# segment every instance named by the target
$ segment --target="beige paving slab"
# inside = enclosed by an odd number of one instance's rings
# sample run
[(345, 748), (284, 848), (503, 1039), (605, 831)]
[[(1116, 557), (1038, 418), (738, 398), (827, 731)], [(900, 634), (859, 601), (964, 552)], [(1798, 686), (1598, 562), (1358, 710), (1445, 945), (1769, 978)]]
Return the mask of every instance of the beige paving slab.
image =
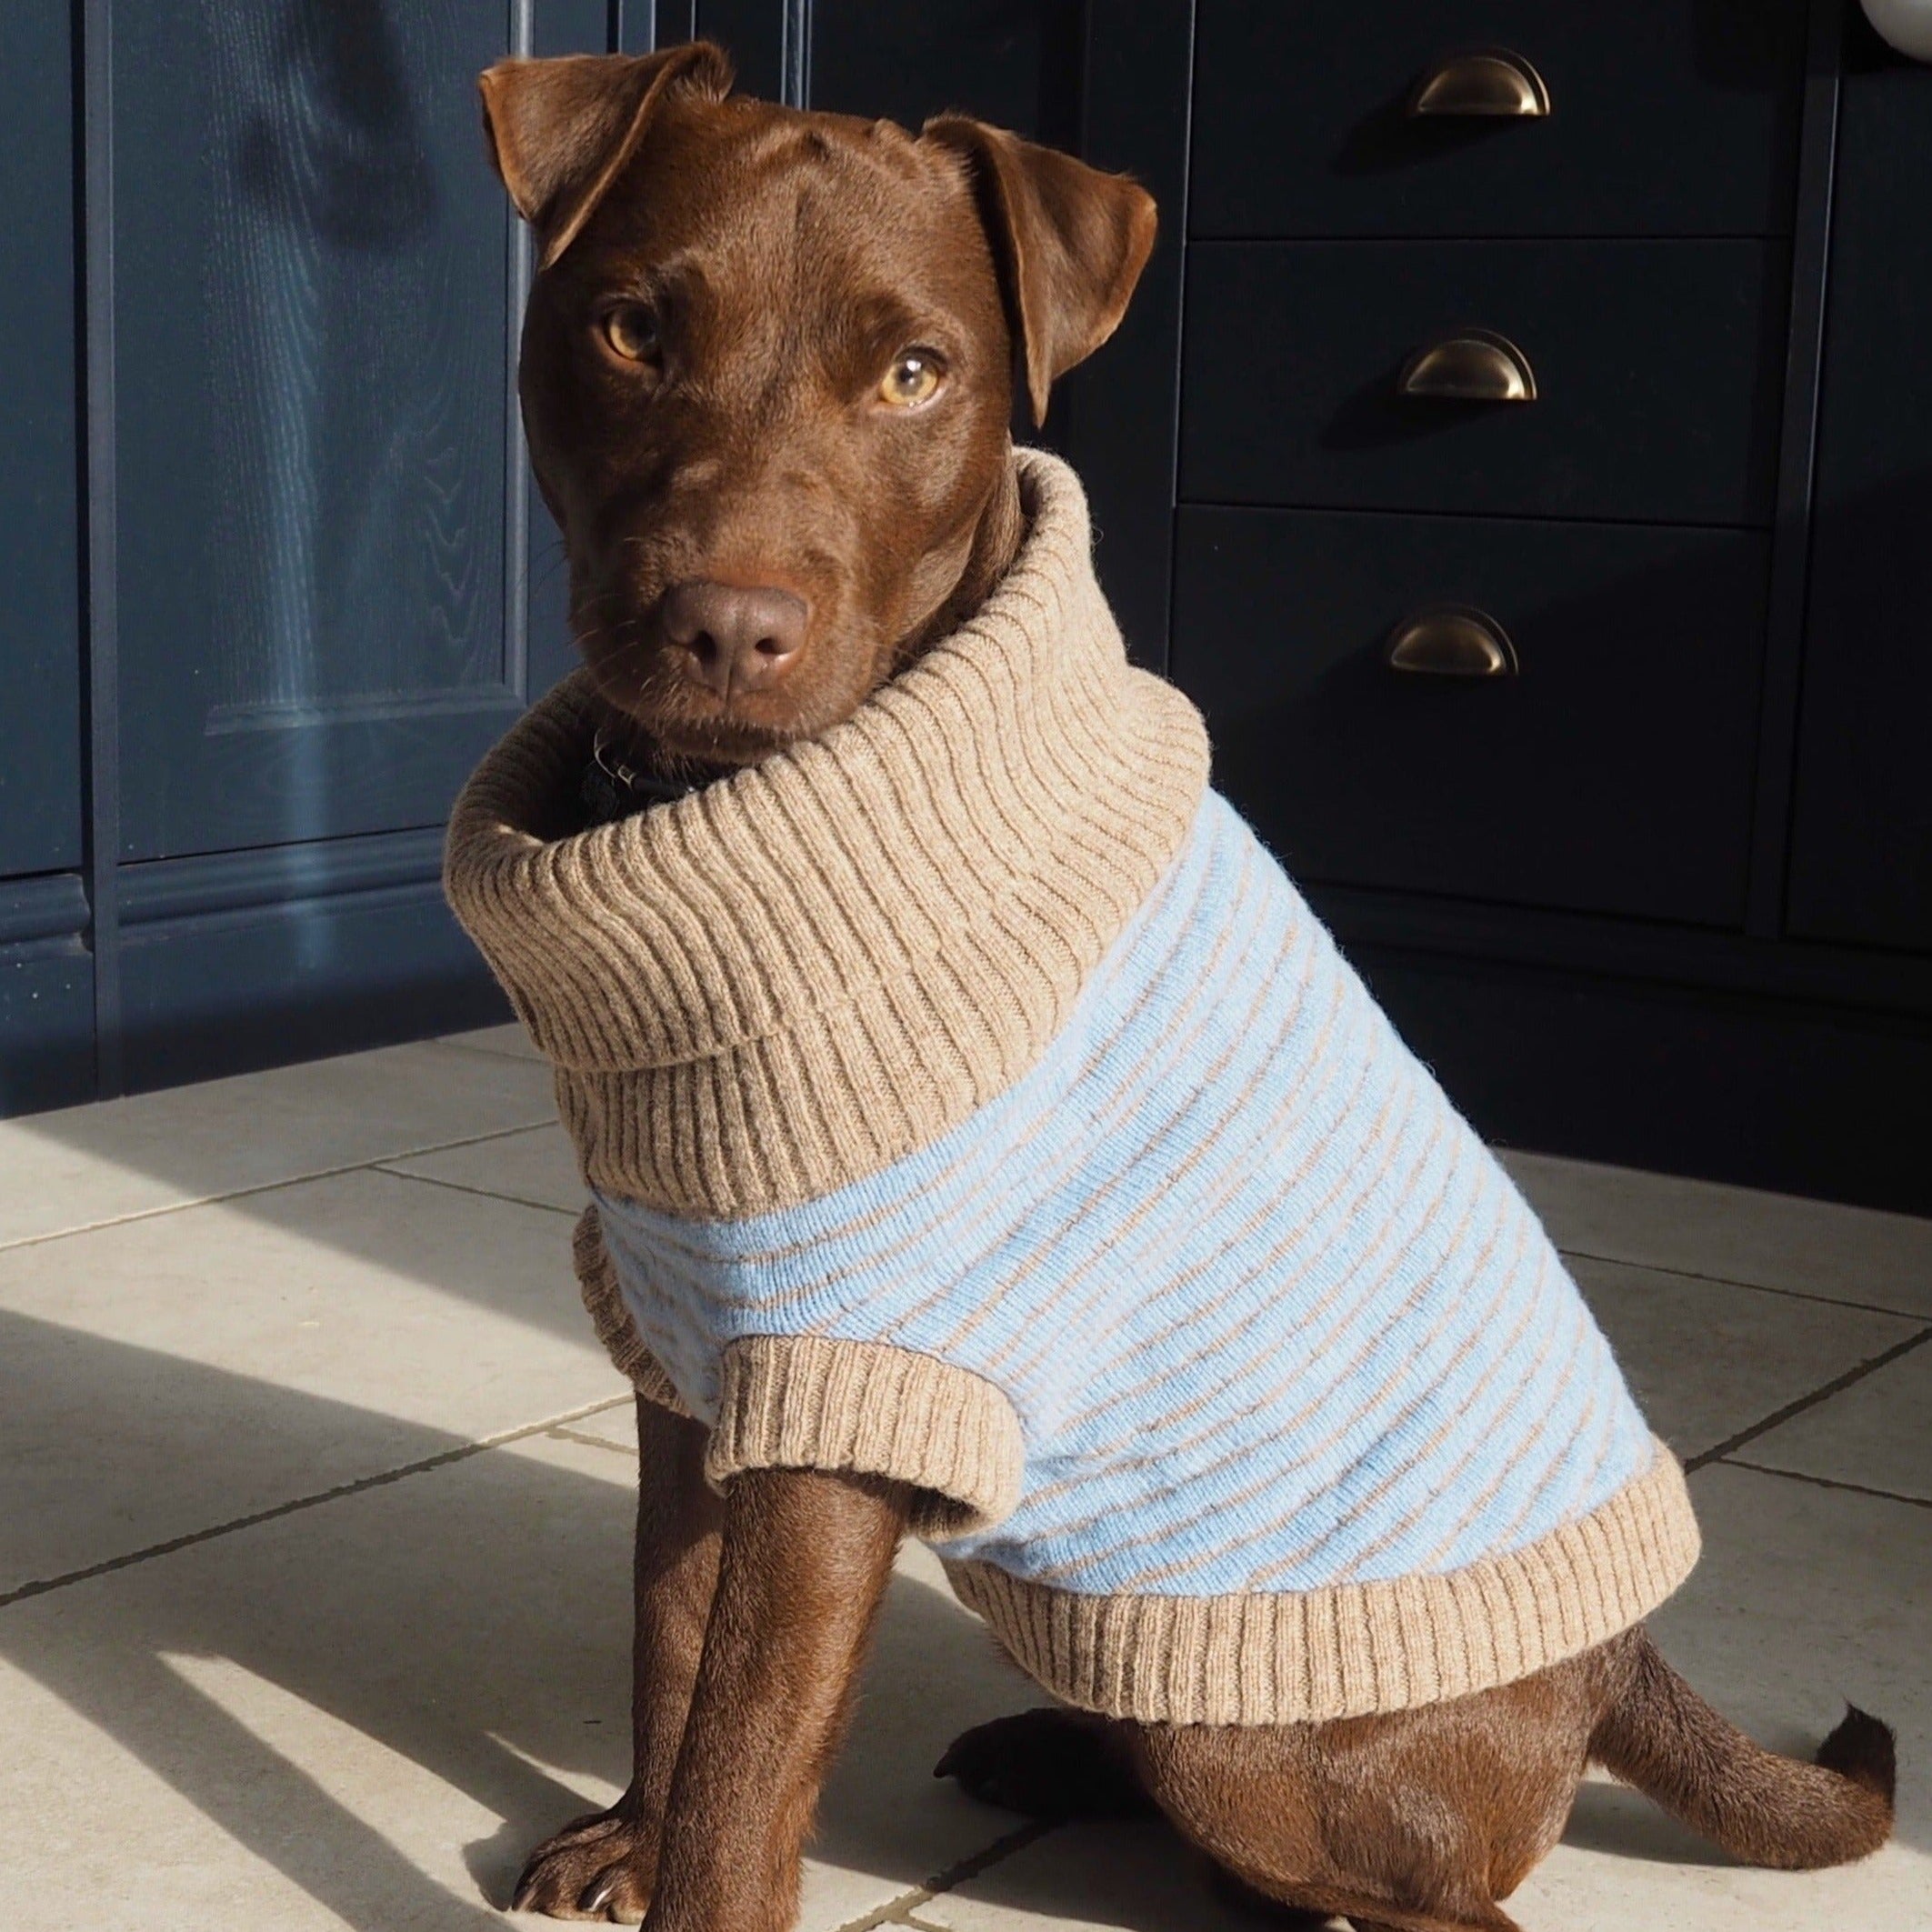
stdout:
[(502, 1054), (455, 1053), (422, 1042), (0, 1122), (0, 1246), (102, 1223), (556, 1118), (547, 1069)]
[(541, 1061), (543, 1057), (520, 1024), (510, 1023), (438, 1037), (438, 1044), (471, 1050), (499, 1053), (516, 1057)]
[[(1793, 1875), (1737, 1867), (1677, 1827), (1637, 1795), (1597, 1780), (1583, 1789), (1566, 1840), (1508, 1905), (1527, 1932), (1811, 1932), (1822, 1927), (1917, 1927), (1932, 1924), (1932, 1785), (1911, 1770), (1932, 1757), (1932, 1688), (1922, 1665), (1932, 1637), (1932, 1512), (1717, 1466), (1692, 1479), (1708, 1543), (1701, 1568), (1652, 1624), (1666, 1653), (1706, 1696), (1769, 1744), (1807, 1754), (1851, 1698), (1895, 1724), (1905, 1773), (1897, 1842), (1869, 1862), (1832, 1871)], [(917, 1919), (949, 1932), (1017, 1932), (1027, 1927), (1124, 1927), (1135, 1932), (1230, 1932), (1255, 1926), (1216, 1900), (1193, 1857), (1157, 1827), (1109, 1825), (1058, 1832), (950, 1893), (915, 1907)]]
[(0, 1591), (70, 1571), (626, 1392), (586, 1320), (568, 1265), (568, 1219), (555, 1213), (364, 1170), (0, 1252)]
[(1510, 1150), (1500, 1156), (1565, 1250), (1932, 1316), (1932, 1219)]
[(1753, 1464), (1932, 1501), (1932, 1344), (1917, 1349), (1738, 1449), (1739, 1458)]
[(576, 1214), (583, 1208), (587, 1193), (562, 1126), (555, 1123), (483, 1142), (383, 1163), (392, 1170), (509, 1198), (539, 1204)]
[[(475, 1932), (506, 1923), (501, 1905), (527, 1847), (568, 1817), (614, 1797), (626, 1774), (631, 1485), (619, 1460), (596, 1448), (534, 1438), (0, 1610), (0, 1874), (10, 1932), (67, 1932), (75, 1925), (232, 1932), (352, 1927), (359, 1932)], [(1025, 1697), (922, 1556), (912, 1557), (894, 1587), (846, 1759), (828, 1789), (806, 1885), (805, 1927), (821, 1932), (887, 1903), (991, 1837), (990, 1816), (926, 1775), (947, 1737)], [(115, 1821), (115, 1854), (100, 1857), (95, 1831), (104, 1816)]]
[(1920, 1320), (1633, 1266), (1573, 1257), (1570, 1265), (1654, 1429), (1684, 1458), (1709, 1449), (1924, 1328)]

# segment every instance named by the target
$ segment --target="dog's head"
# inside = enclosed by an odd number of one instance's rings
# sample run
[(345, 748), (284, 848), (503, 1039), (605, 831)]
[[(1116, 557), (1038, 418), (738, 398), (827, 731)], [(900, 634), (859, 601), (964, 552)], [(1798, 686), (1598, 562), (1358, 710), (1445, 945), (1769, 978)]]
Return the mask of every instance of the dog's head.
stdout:
[(504, 62), (482, 75), (485, 120), (497, 172), (537, 237), (540, 265), (525, 322), (519, 386), (535, 471), (569, 554), (573, 622), (601, 695), (667, 753), (715, 766), (747, 763), (842, 720), (916, 650), (958, 619), (1002, 516), (1011, 524), (1008, 426), (1017, 369), (1038, 421), (1053, 382), (1113, 333), (1153, 244), (1153, 202), (1133, 183), (960, 116), (935, 119), (916, 137), (896, 126), (734, 97), (723, 53), (697, 43), (658, 55)]

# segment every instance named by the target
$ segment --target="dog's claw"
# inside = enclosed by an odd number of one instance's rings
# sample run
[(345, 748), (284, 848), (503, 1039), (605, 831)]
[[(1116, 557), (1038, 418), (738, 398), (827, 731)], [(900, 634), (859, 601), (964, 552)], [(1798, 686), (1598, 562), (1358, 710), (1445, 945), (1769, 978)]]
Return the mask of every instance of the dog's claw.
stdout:
[(548, 1847), (540, 1847), (531, 1854), (517, 1879), (509, 1908), (512, 1912), (523, 1912), (530, 1909), (539, 1887), (541, 1870)]
[(932, 1776), (936, 1779), (954, 1775), (957, 1764), (958, 1755), (956, 1743), (949, 1745), (933, 1769)]
[(616, 1890), (623, 1867), (615, 1865), (606, 1867), (586, 1887), (578, 1901), (579, 1909), (586, 1914), (600, 1915), (609, 1904)]

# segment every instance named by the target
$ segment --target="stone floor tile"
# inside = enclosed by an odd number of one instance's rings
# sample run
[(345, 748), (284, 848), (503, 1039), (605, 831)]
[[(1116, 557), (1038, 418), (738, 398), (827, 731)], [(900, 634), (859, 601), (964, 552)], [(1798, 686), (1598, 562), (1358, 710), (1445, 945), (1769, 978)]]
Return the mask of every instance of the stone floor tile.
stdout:
[(1932, 1344), (1912, 1351), (1740, 1448), (1738, 1457), (1747, 1463), (1932, 1501)]
[(1501, 1157), (1566, 1251), (1932, 1316), (1932, 1219), (1510, 1150)]
[(562, 1126), (554, 1124), (473, 1144), (382, 1163), (390, 1170), (577, 1214), (584, 1206), (587, 1193)]
[(541, 1061), (543, 1057), (521, 1024), (513, 1022), (438, 1037), (437, 1044), (471, 1050), (496, 1053), (516, 1057)]
[[(277, 1931), (476, 1932), (506, 1924), (501, 1907), (527, 1848), (569, 1816), (611, 1800), (626, 1775), (631, 1483), (621, 1461), (596, 1447), (536, 1437), (0, 1608), (0, 1875), (10, 1932), (68, 1932), (75, 1925)], [(1026, 1701), (1026, 1690), (944, 1588), (928, 1557), (913, 1555), (894, 1586), (846, 1755), (827, 1792), (805, 1891), (807, 1932), (876, 1909), (995, 1837), (1003, 1821), (929, 1778), (930, 1763), (955, 1730)], [(111, 1817), (113, 1852), (94, 1836)]]
[(0, 1122), (0, 1247), (113, 1220), (556, 1119), (548, 1070), (500, 1054), (455, 1053), (421, 1042)]
[(1572, 1258), (1571, 1266), (1653, 1428), (1684, 1458), (1702, 1453), (1920, 1330), (1921, 1321), (1630, 1265)]
[(563, 1216), (363, 1170), (0, 1252), (0, 1593), (625, 1393), (585, 1317), (572, 1276)]

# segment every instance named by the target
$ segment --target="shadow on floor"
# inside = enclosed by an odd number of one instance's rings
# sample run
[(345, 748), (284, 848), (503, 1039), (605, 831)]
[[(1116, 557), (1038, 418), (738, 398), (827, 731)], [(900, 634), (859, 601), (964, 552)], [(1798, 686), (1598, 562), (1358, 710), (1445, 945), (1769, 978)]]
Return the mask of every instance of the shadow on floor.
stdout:
[[(511, 1879), (530, 1845), (586, 1806), (585, 1790), (622, 1784), (628, 1771), (628, 1580), (634, 1483), (625, 1457), (610, 1453), (611, 1480), (533, 1454), (486, 1453), (15, 1603), (0, 1611), (0, 1657), (48, 1689), (243, 1847), (359, 1932), (495, 1927)], [(906, 1580), (895, 1589), (871, 1671), (861, 1730), (864, 1777), (840, 1777), (827, 1795), (815, 1856), (906, 1888), (958, 1852), (933, 1857), (933, 1807), (968, 1803), (928, 1778), (937, 1751), (955, 1730), (1028, 1700), (966, 1613), (936, 1591)], [(463, 1446), (456, 1439), (342, 1404), (277, 1389), (141, 1349), (76, 1336), (62, 1357), (64, 1410), (105, 1424), (135, 1406), (180, 1416), (271, 1409), (295, 1439), (318, 1444), (372, 1430), (415, 1460)], [(467, 1854), (481, 1897), (456, 1897), (407, 1850), (411, 1765), (451, 1788), (435, 1803), (460, 1819), (467, 1802), (502, 1821)], [(68, 1757), (34, 1785), (36, 1802), (58, 1806), (49, 1842), (78, 1842), (87, 1829), (87, 1764)], [(395, 1791), (400, 1830), (391, 1833), (332, 1794), (352, 1778), (379, 1805)], [(980, 1810), (963, 1829), (965, 1845), (986, 1844), (1012, 1825), (1006, 1814)], [(0, 1362), (16, 1359), (17, 1317), (0, 1317)], [(21, 1524), (19, 1512), (0, 1513), (0, 1559)], [(379, 1749), (329, 1736), (331, 1720)], [(407, 1764), (369, 1773), (386, 1751)]]

